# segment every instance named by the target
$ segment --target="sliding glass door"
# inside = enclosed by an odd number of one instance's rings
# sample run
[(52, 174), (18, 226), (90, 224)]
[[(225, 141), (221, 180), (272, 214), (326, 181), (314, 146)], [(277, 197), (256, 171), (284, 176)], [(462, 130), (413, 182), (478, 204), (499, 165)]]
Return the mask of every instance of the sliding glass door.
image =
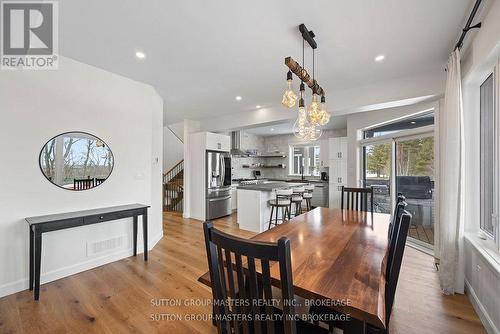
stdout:
[(432, 250), (434, 243), (434, 228), (436, 220), (435, 200), (434, 139), (434, 112), (425, 112), (412, 117), (364, 130), (363, 139), (359, 141), (362, 155), (361, 159), (361, 178), (363, 187), (374, 187), (374, 211), (382, 213), (392, 213), (396, 202), (397, 194), (401, 193), (406, 197), (408, 205), (406, 209), (412, 214), (412, 221), (409, 232), (409, 242), (414, 244), (424, 249)]
[(435, 187), (434, 170), (434, 139), (432, 135), (414, 137), (410, 139), (396, 139), (395, 147), (396, 151), (395, 155), (396, 159), (396, 192), (404, 194), (408, 204), (407, 209), (412, 215), (412, 223), (409, 230), (409, 236), (423, 246), (430, 246), (434, 244), (434, 227), (435, 221), (434, 198)]
[(382, 213), (391, 213), (392, 208), (391, 191), (391, 173), (392, 169), (391, 156), (391, 142), (380, 143), (364, 146), (364, 177), (363, 179), (365, 187), (373, 187), (374, 191), (374, 211)]

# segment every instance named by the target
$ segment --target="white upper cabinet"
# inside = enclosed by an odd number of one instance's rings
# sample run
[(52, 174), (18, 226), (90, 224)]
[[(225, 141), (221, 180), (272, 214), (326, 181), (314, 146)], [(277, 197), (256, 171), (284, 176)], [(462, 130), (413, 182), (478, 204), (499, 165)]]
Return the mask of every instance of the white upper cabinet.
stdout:
[(329, 165), (329, 139), (322, 139), (324, 140), (320, 140), (319, 145), (320, 143), (320, 152), (319, 156), (320, 160), (320, 167), (328, 167)]
[(332, 160), (344, 159), (346, 158), (347, 150), (347, 137), (339, 137), (335, 138), (329, 138), (329, 159)]
[(230, 147), (231, 141), (229, 136), (221, 134), (206, 132), (206, 149), (209, 150), (228, 152), (230, 151)]

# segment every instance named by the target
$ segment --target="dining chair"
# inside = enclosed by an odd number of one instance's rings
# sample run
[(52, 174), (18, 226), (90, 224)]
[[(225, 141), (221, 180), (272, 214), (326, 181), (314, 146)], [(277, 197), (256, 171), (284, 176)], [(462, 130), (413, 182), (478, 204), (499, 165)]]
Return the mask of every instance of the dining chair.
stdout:
[[(386, 262), (386, 278), (385, 297), (386, 319), (386, 329), (377, 328), (368, 324), (361, 325), (359, 320), (352, 318), (348, 321), (343, 321), (339, 320), (326, 322), (331, 333), (335, 327), (346, 331), (349, 327), (364, 328), (366, 333), (373, 334), (377, 333), (382, 334), (387, 334), (390, 318), (395, 297), (395, 294), (403, 257), (408, 232), (411, 220), (411, 215), (404, 208), (403, 203), (398, 203), (400, 207), (403, 207), (399, 216), (399, 222), (395, 224), (394, 235), (396, 235), (395, 241), (392, 247), (389, 244), (388, 255), (393, 259)], [(335, 318), (340, 318), (341, 313), (326, 307), (311, 307), (310, 314), (314, 316), (320, 315), (324, 318), (329, 315)]]
[[(298, 319), (295, 314), (291, 258), (290, 241), (285, 237), (280, 238), (276, 243), (261, 242), (238, 238), (227, 234), (214, 228), (212, 222), (204, 222), (205, 241), (214, 303), (217, 329), (219, 334), (240, 333), (274, 333), (279, 334), (312, 333), (327, 334), (326, 330), (315, 325)], [(275, 264), (279, 269), (279, 276), (281, 292), (279, 296), (273, 296), (273, 290), (271, 282), (271, 268)], [(282, 311), (274, 306), (276, 302), (283, 306)]]
[(392, 238), (392, 233), (394, 229), (393, 226), (399, 222), (400, 214), (402, 214), (401, 208), (399, 206), (400, 203), (404, 203), (403, 210), (407, 205), (406, 198), (402, 193), (398, 193), (397, 196), (396, 204), (392, 219), (389, 225), (388, 235), (388, 239), (391, 240)]
[(305, 192), (305, 186), (299, 186), (301, 187), (297, 187), (293, 188), (293, 194), (291, 199), (292, 203), (290, 207), (290, 213), (293, 205), (295, 210), (294, 215), (295, 217), (301, 214), (302, 214), (302, 206), (303, 196)]
[(74, 190), (84, 190), (89, 189), (94, 187), (94, 179), (86, 178), (88, 179), (74, 179)]
[(382, 329), (376, 328), (370, 325), (367, 325), (367, 333), (376, 333), (385, 334), (389, 333), (389, 323), (395, 298), (395, 295), (398, 281), (403, 258), (408, 232), (411, 223), (412, 215), (405, 210), (402, 211), (399, 223), (395, 228), (394, 232), (397, 236), (394, 248), (392, 250), (392, 259), (391, 264), (387, 263), (386, 278), (385, 300), (386, 316), (386, 328)]
[(315, 188), (314, 184), (309, 184), (304, 187), (305, 191), (303, 194), (303, 198), (306, 203), (306, 210), (309, 211), (312, 209), (312, 205), (311, 203), (313, 195), (314, 190)]
[[(286, 218), (290, 219), (290, 212), (292, 201), (291, 199), (293, 194), (293, 189), (276, 189), (276, 195), (275, 199), (268, 200), (271, 207), (271, 212), (268, 229), (271, 229), (271, 225), (277, 226), (279, 221), (278, 216), (279, 210), (281, 207), (281, 214), (282, 218), (281, 221), (284, 222)], [(275, 214), (275, 218), (273, 223), (273, 214)]]
[[(346, 203), (345, 208), (349, 210), (362, 211), (368, 211), (368, 199), (370, 199), (370, 210), (373, 214), (373, 187), (365, 188), (351, 188), (342, 186), (341, 197), (341, 209), (343, 210)], [(346, 201), (343, 199), (346, 198)]]

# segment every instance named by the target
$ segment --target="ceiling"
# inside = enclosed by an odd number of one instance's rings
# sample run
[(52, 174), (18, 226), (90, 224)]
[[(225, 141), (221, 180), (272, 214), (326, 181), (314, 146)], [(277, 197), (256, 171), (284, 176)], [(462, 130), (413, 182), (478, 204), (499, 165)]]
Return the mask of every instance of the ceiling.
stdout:
[[(316, 77), (326, 91), (340, 90), (433, 71), (441, 71), (451, 51), (473, 0), (321, 0), (310, 2), (292, 0), (256, 1), (249, 2), (229, 0), (208, 1), (196, 0), (171, 1), (88, 0), (84, 1), (59, 1), (60, 54), (151, 85), (163, 96), (166, 123), (171, 124), (186, 118), (196, 119), (255, 110), (257, 105), (267, 108), (280, 108), (281, 95), (285, 85), (286, 68), (283, 60), (288, 55), (300, 60), (302, 41), (297, 27), (302, 22), (317, 35)], [(311, 68), (311, 49), (306, 48), (306, 68)], [(146, 59), (140, 60), (134, 56), (138, 49), (146, 54)], [(375, 63), (374, 58), (381, 53), (385, 55), (385, 61)], [(241, 101), (234, 100), (237, 95), (243, 96)]]
[[(294, 120), (286, 122), (270, 125), (250, 128), (244, 129), (245, 132), (250, 133), (261, 136), (273, 136), (278, 135), (289, 134), (293, 133)], [(347, 125), (347, 116), (343, 115), (344, 116), (335, 116), (331, 118), (329, 123), (325, 126), (321, 128), (324, 130), (328, 130), (335, 129), (337, 130), (342, 129), (346, 129)]]

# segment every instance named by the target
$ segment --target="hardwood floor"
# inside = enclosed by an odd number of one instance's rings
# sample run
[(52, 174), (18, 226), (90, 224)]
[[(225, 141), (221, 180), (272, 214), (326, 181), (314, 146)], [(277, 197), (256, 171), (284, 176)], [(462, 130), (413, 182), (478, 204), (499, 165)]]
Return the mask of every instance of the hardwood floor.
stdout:
[[(195, 301), (205, 301), (211, 298), (211, 291), (197, 280), (207, 269), (202, 227), (199, 221), (184, 219), (178, 214), (167, 212), (164, 216), (164, 237), (150, 253), (149, 263), (144, 263), (141, 257), (132, 257), (46, 284), (41, 286), (41, 300), (35, 303), (30, 292), (24, 291), (0, 299), (0, 333), (216, 333), (209, 319), (190, 320), (191, 315), (206, 316), (211, 313), (211, 307), (206, 305), (193, 305)], [(440, 292), (432, 257), (407, 247), (404, 259), (391, 322), (390, 333), (486, 333), (467, 297), (463, 295), (443, 296)], [(250, 238), (255, 233), (239, 230), (235, 222), (236, 216), (216, 220), (216, 227), (229, 233)], [(179, 300), (182, 305), (174, 305), (175, 299)]]

